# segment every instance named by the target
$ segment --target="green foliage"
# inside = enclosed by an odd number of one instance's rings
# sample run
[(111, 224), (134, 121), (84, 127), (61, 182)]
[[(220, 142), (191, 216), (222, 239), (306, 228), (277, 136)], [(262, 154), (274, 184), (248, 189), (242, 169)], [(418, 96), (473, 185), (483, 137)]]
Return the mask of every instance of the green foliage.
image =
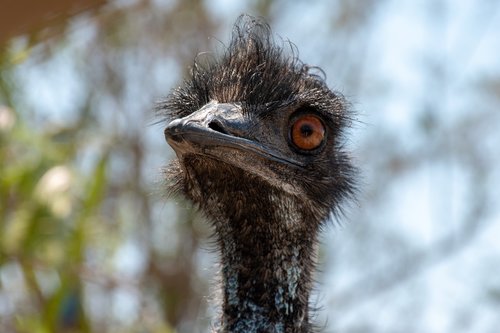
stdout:
[[(131, 332), (141, 331), (173, 333), (170, 322), (162, 317), (167, 310), (154, 307), (163, 302), (158, 296), (148, 294), (148, 286), (157, 286), (168, 303), (171, 293), (161, 286), (162, 270), (123, 278), (115, 261), (116, 254), (137, 234), (144, 234), (150, 225), (149, 211), (153, 200), (150, 184), (145, 186), (141, 179), (143, 152), (141, 138), (128, 127), (119, 129), (113, 121), (106, 129), (101, 128), (97, 105), (104, 98), (120, 98), (121, 90), (116, 90), (115, 82), (99, 81), (93, 86), (94, 72), (81, 72), (86, 85), (82, 91), (82, 104), (74, 103), (72, 121), (54, 122), (28, 101), (25, 88), (20, 82), (31, 74), (21, 74), (19, 68), (30, 62), (44, 64), (44, 59), (34, 60), (31, 47), (27, 44), (14, 51), (7, 49), (0, 54), (0, 302), (5, 301), (9, 308), (0, 309), (0, 331), (4, 332)], [(144, 317), (123, 324), (113, 319), (113, 302), (110, 306), (100, 305), (104, 310), (98, 319), (92, 311), (93, 298), (101, 294), (111, 299), (114, 294), (131, 288), (137, 288), (144, 292), (144, 303), (153, 302), (153, 315), (144, 310)], [(147, 254), (154, 245), (145, 242), (143, 260), (154, 260), (159, 256)], [(48, 49), (46, 63), (50, 63), (59, 54)], [(54, 41), (65, 53), (65, 36)], [(126, 177), (117, 176), (117, 163), (121, 163)], [(136, 122), (135, 131), (143, 131), (142, 122)], [(76, 67), (84, 63), (75, 58)], [(121, 117), (116, 113), (111, 116)]]
[[(99, 222), (99, 210), (105, 193), (106, 171), (109, 159), (107, 152), (103, 153), (88, 174), (84, 174), (76, 165), (77, 156), (79, 149), (77, 140), (58, 140), (58, 136), (64, 129), (51, 131), (34, 128), (23, 121), (22, 112), (14, 112), (14, 108), (2, 107), (3, 117), (11, 119), (14, 123), (1, 129), (0, 163), (0, 250), (0, 266), (11, 266), (19, 270), (23, 281), (17, 281), (25, 286), (27, 298), (25, 306), (20, 310), (13, 325), (21, 332), (53, 332), (69, 328), (60, 325), (71, 325), (76, 332), (89, 332), (86, 317), (82, 310), (80, 295), (76, 307), (75, 318), (62, 320), (61, 315), (64, 310), (64, 303), (69, 294), (81, 295), (81, 282), (79, 275), (83, 264), (90, 225)], [(51, 275), (51, 281), (47, 281), (46, 275)]]

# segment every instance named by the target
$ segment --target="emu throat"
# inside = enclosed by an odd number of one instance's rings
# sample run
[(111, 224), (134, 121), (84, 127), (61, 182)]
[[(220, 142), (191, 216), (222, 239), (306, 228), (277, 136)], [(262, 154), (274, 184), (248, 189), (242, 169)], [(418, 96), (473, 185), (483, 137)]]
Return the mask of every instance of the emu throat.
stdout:
[[(247, 333), (262, 332), (270, 333), (305, 332), (310, 331), (308, 304), (311, 286), (311, 276), (314, 264), (313, 260), (318, 223), (306, 203), (297, 197), (286, 194), (257, 177), (248, 174), (242, 170), (223, 163), (198, 159), (185, 161), (190, 181), (189, 187), (200, 189), (191, 193), (193, 201), (200, 203), (201, 208), (210, 218), (214, 226), (220, 251), (222, 282), (222, 303), (221, 316), (215, 332)], [(218, 178), (209, 178), (210, 174), (217, 171)]]
[(290, 242), (281, 245), (266, 237), (260, 237), (256, 235), (253, 239), (242, 242), (237, 238), (226, 242), (222, 246), (223, 299), (221, 325), (218, 332), (250, 333), (257, 332), (270, 332), (274, 333), (295, 332), (308, 332), (309, 318), (308, 300), (310, 292), (310, 285), (311, 263), (303, 259), (311, 257), (309, 244), (294, 244)]

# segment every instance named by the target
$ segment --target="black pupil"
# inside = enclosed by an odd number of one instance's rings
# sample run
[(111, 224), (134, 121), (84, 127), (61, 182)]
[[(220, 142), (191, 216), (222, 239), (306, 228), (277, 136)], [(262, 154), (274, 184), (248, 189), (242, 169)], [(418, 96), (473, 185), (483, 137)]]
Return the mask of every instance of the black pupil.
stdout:
[(301, 135), (304, 137), (308, 137), (312, 135), (313, 133), (313, 128), (308, 124), (303, 124), (300, 128)]

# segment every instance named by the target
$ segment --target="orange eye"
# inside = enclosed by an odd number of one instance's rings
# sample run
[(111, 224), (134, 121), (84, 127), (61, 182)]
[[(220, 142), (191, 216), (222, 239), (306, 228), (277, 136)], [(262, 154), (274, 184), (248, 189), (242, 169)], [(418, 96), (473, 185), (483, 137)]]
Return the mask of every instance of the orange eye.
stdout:
[(298, 118), (293, 124), (291, 128), (291, 139), (294, 145), (300, 149), (305, 150), (312, 150), (319, 147), (323, 141), (325, 134), (325, 128), (323, 124), (319, 118), (313, 115), (303, 115)]

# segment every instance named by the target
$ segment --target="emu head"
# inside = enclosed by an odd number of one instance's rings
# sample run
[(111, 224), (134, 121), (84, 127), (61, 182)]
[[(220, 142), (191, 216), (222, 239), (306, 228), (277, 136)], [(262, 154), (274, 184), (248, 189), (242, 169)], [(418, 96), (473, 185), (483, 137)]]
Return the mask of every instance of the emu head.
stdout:
[[(234, 204), (233, 194), (241, 189), (264, 188), (274, 193), (278, 198), (282, 195), (299, 198), (300, 205), (318, 217), (319, 221), (325, 220), (330, 212), (334, 212), (343, 198), (353, 193), (352, 167), (348, 155), (343, 151), (344, 131), (351, 121), (346, 102), (342, 96), (328, 88), (315, 69), (304, 64), (298, 59), (293, 46), (283, 47), (273, 41), (269, 26), (251, 17), (242, 16), (235, 25), (231, 42), (225, 52), (217, 58), (202, 64), (195, 62), (190, 76), (158, 106), (168, 123), (165, 132), (166, 139), (178, 155), (167, 171), (170, 192), (183, 194), (215, 219), (220, 212), (212, 212), (207, 205), (208, 200), (212, 206), (218, 202)], [(252, 198), (248, 198), (244, 204), (249, 204)], [(262, 198), (253, 198), (257, 202)]]

